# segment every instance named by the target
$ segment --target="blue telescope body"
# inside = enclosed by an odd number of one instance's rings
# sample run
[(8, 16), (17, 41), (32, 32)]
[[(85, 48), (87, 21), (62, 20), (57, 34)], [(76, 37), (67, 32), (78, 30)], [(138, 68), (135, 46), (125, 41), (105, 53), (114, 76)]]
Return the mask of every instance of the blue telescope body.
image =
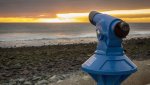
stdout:
[(97, 34), (98, 42), (97, 48), (95, 52), (87, 61), (82, 64), (82, 70), (88, 73), (97, 83), (97, 85), (121, 85), (121, 81), (122, 82), (133, 73), (137, 71), (137, 67), (125, 54), (124, 50), (122, 46), (122, 39), (126, 37), (128, 35), (130, 28), (128, 24), (122, 20), (111, 16), (106, 14), (102, 14), (95, 11), (92, 11), (89, 15), (89, 20), (91, 23), (92, 24), (96, 26), (96, 30)]

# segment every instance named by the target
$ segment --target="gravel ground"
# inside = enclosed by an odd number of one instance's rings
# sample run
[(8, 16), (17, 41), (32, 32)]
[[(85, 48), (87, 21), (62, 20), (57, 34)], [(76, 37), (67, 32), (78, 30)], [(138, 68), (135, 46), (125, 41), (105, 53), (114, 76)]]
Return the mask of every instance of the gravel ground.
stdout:
[[(49, 83), (53, 83), (59, 81), (59, 80), (63, 80), (70, 77), (70, 75), (71, 75), (79, 71), (80, 71), (81, 64), (86, 60), (92, 55), (96, 48), (96, 43), (87, 43), (83, 44), (76, 44), (56, 45), (52, 45), (36, 47), (27, 47), (7, 48), (0, 48), (0, 84), (3, 85), (48, 85)], [(150, 59), (150, 38), (133, 38), (135, 39), (125, 40), (123, 44), (125, 48), (127, 54), (132, 60), (141, 61), (147, 60)]]

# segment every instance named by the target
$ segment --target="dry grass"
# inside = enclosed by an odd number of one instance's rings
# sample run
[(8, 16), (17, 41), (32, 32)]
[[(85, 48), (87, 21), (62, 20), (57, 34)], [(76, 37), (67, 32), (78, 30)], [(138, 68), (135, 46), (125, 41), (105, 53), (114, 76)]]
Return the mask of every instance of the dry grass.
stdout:
[[(122, 85), (146, 85), (150, 83), (150, 60), (145, 60), (147, 61), (134, 61), (134, 62), (138, 67), (138, 71), (127, 79), (128, 80), (124, 81)], [(50, 85), (96, 85), (96, 82), (87, 75), (81, 73), (77, 75), (73, 75), (72, 77), (62, 81), (58, 81), (57, 83), (49, 84)]]
[(150, 60), (145, 60), (147, 61), (135, 61), (135, 63), (138, 67), (138, 71), (127, 79), (128, 80), (124, 81), (123, 85), (145, 85), (150, 83)]

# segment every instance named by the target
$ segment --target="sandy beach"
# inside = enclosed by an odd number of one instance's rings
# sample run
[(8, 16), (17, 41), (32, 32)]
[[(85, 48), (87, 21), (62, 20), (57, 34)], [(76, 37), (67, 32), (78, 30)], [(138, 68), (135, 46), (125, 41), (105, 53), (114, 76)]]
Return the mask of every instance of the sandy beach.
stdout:
[(33, 40), (22, 40), (8, 41), (0, 41), (0, 47), (5, 48), (9, 48), (22, 47), (26, 47), (37, 46), (35, 47), (39, 46), (43, 46), (54, 45), (60, 45), (73, 44), (88, 43), (95, 42), (98, 40), (95, 38), (78, 38), (76, 39), (56, 39), (52, 40), (46, 39), (39, 39), (35, 40), (37, 39)]
[[(89, 40), (84, 41), (85, 40), (78, 40), (84, 42), (82, 43), (72, 43), (52, 45), (36, 46), (20, 46), (4, 48), (2, 46), (0, 49), (0, 84), (3, 85), (93, 85), (95, 82), (86, 74), (81, 71), (81, 64), (86, 60), (92, 55), (96, 48), (96, 39), (93, 39), (92, 42), (88, 42)], [(123, 85), (145, 85), (149, 83), (150, 83), (150, 62), (150, 38), (131, 38), (133, 39), (128, 39), (123, 42), (123, 46), (125, 47), (127, 55), (131, 59), (139, 66), (139, 71), (128, 79), (129, 80), (125, 81)]]

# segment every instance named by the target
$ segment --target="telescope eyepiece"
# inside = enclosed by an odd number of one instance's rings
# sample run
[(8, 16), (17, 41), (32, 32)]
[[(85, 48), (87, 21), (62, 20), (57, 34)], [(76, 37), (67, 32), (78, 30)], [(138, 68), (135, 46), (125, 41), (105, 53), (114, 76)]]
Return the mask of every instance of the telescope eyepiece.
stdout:
[(91, 11), (89, 14), (89, 20), (91, 24), (96, 25), (96, 22), (93, 21), (93, 19), (96, 14), (101, 14), (99, 12), (95, 11)]
[(118, 36), (120, 38), (124, 38), (129, 34), (129, 30), (130, 30), (129, 24), (125, 23), (127, 22), (122, 21), (118, 23), (117, 23), (114, 29), (114, 31), (117, 37)]

